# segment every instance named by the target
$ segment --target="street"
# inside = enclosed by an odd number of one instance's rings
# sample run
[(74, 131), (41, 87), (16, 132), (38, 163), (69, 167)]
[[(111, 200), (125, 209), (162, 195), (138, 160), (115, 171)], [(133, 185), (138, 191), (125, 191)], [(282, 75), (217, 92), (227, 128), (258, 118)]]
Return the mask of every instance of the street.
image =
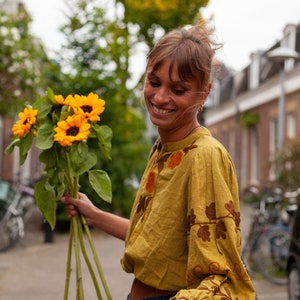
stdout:
[[(44, 243), (44, 234), (41, 229), (42, 223), (42, 216), (36, 210), (26, 228), (26, 237), (21, 241), (12, 249), (0, 254), (0, 300), (53, 300), (63, 299), (65, 280), (65, 275), (68, 241), (68, 234), (62, 234), (56, 233), (54, 237), (54, 243)], [(93, 237), (103, 269), (113, 300), (125, 300), (129, 291), (133, 277), (131, 274), (127, 274), (121, 269), (120, 262), (124, 246), (122, 241), (95, 230), (93, 230)], [(286, 286), (275, 285), (270, 283), (263, 279), (259, 278), (254, 280), (254, 284), (257, 290), (258, 300), (287, 300)], [(95, 292), (93, 284), (84, 261), (82, 259), (85, 299), (92, 300), (97, 298)], [(251, 208), (247, 206), (242, 205), (242, 233), (247, 230), (251, 213)], [(75, 299), (75, 269), (73, 268), (71, 276), (70, 285), (69, 299)], [(105, 294), (102, 290), (102, 295), (105, 300)]]

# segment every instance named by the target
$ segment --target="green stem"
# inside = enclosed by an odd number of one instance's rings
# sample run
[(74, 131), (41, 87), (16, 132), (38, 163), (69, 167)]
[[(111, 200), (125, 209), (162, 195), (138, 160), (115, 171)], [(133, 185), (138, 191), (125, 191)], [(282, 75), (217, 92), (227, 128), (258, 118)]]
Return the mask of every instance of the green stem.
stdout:
[[(79, 239), (83, 256), (85, 260), (89, 270), (91, 276), (94, 284), (95, 289), (97, 294), (98, 300), (102, 300), (103, 299), (101, 293), (94, 270), (93, 271), (92, 265), (86, 251), (86, 248), (84, 244), (82, 227), (80, 226), (78, 226), (79, 232)], [(81, 221), (80, 224), (81, 226)]]
[(76, 215), (76, 216), (72, 218), (71, 222), (73, 222), (74, 232), (74, 245), (75, 249), (76, 267), (76, 288), (77, 286), (76, 295), (76, 299), (79, 300), (83, 300), (84, 298), (83, 290), (82, 275), (81, 264), (79, 248), (79, 237), (78, 226), (80, 226), (80, 220), (78, 215)]
[(97, 252), (94, 245), (90, 232), (89, 228), (84, 217), (84, 216), (81, 215), (81, 221), (83, 225), (88, 238), (89, 243), (92, 251), (93, 255), (97, 268), (103, 286), (108, 300), (112, 300), (112, 296), (111, 295), (105, 279), (103, 270), (102, 269), (99, 259), (97, 255)]
[(64, 300), (68, 300), (69, 290), (70, 281), (71, 273), (71, 264), (72, 254), (72, 250), (73, 244), (72, 246), (73, 240), (73, 224), (71, 221), (71, 225), (69, 238), (68, 253), (66, 269), (65, 287), (64, 296)]

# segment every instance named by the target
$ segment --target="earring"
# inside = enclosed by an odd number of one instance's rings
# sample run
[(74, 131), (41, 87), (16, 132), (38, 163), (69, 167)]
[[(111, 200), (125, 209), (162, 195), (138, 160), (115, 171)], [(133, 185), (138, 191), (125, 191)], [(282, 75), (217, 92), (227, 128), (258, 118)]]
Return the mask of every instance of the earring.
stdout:
[(204, 110), (203, 105), (204, 104), (200, 104), (198, 110), (198, 112), (203, 112), (203, 108)]

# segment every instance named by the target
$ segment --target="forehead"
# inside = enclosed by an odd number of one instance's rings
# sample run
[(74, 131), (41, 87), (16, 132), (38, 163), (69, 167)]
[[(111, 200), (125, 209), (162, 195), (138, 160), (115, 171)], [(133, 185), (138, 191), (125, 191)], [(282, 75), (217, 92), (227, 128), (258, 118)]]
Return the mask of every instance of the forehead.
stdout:
[(166, 78), (172, 82), (176, 82), (176, 83), (180, 82), (182, 83), (197, 84), (197, 79), (193, 76), (187, 76), (185, 70), (181, 70), (178, 66), (178, 64), (176, 61), (169, 58), (167, 58), (161, 61), (152, 63), (150, 62), (147, 67), (147, 73), (148, 77), (150, 75), (157, 76), (161, 78)]

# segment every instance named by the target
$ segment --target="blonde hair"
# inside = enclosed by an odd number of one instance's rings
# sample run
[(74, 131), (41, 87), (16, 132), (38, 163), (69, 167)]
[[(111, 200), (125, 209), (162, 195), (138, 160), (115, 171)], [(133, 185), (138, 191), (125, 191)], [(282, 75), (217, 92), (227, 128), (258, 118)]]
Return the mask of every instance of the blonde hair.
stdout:
[(166, 58), (171, 60), (169, 72), (170, 76), (175, 65), (177, 67), (179, 76), (181, 80), (186, 81), (194, 78), (198, 81), (201, 91), (206, 87), (210, 80), (213, 58), (217, 49), (221, 48), (221, 44), (212, 40), (210, 31), (205, 26), (204, 22), (202, 22), (189, 28), (180, 28), (172, 30), (160, 39), (149, 53), (147, 57), (147, 69), (151, 64), (151, 72), (155, 72)]

